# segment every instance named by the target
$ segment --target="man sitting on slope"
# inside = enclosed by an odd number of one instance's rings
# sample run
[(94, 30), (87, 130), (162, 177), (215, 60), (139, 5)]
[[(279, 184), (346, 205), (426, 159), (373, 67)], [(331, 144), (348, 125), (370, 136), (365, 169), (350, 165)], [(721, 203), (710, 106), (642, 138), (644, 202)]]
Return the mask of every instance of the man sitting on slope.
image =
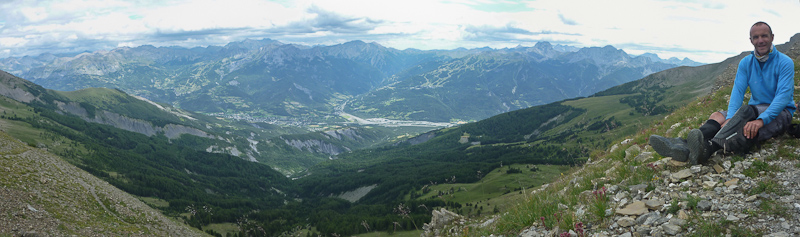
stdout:
[[(750, 41), (754, 47), (753, 53), (742, 59), (739, 63), (727, 111), (714, 112), (700, 128), (691, 130), (685, 140), (678, 138), (667, 138), (651, 134), (649, 142), (653, 149), (661, 155), (679, 161), (688, 162), (693, 165), (706, 162), (714, 152), (722, 149), (726, 152), (746, 153), (753, 144), (783, 134), (790, 126), (792, 115), (796, 109), (793, 99), (794, 91), (794, 63), (792, 59), (777, 50), (772, 43), (774, 36), (770, 26), (764, 22), (757, 22), (750, 28)], [(743, 105), (744, 96), (748, 86), (751, 93), (751, 98), (748, 104)]]

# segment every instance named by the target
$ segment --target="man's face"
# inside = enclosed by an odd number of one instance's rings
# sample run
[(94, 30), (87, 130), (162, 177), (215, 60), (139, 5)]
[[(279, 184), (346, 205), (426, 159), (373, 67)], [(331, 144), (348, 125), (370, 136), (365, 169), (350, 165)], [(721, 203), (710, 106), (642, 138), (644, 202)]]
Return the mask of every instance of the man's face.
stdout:
[(768, 53), (771, 48), (774, 35), (770, 31), (768, 26), (764, 24), (759, 24), (752, 27), (750, 31), (750, 38), (751, 42), (755, 48), (756, 52), (760, 55), (764, 55)]

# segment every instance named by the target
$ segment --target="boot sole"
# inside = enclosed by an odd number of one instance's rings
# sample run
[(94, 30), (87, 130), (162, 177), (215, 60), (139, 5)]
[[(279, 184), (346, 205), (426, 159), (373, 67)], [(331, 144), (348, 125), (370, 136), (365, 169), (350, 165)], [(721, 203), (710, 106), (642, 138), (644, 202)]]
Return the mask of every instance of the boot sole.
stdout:
[(687, 141), (689, 148), (689, 163), (692, 165), (698, 165), (699, 161), (705, 152), (705, 148), (704, 144), (705, 140), (702, 133), (699, 129), (694, 129), (689, 132), (687, 137)]
[(684, 162), (688, 159), (688, 155), (689, 151), (679, 151), (679, 148), (673, 145), (669, 145), (673, 143), (664, 140), (667, 139), (662, 137), (654, 135), (650, 137), (649, 142), (652, 148), (659, 154), (666, 157), (672, 157), (672, 159), (677, 161)]

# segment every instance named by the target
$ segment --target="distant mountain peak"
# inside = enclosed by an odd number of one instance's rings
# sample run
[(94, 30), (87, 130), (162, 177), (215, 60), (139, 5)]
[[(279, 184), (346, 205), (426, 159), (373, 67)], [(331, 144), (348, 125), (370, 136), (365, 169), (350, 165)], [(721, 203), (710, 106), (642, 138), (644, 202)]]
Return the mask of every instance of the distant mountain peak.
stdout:
[(534, 48), (553, 48), (552, 44), (546, 41), (539, 41), (541, 42), (537, 42), (534, 46)]
[(353, 41), (349, 41), (343, 44), (344, 45), (366, 45), (367, 43), (361, 40), (351, 40)]

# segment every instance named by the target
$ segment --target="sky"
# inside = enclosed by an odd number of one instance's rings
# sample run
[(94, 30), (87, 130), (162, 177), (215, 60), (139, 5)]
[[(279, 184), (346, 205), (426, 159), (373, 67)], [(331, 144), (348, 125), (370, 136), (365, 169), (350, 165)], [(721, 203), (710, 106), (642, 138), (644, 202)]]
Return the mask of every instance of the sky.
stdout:
[(601, 47), (610, 45), (633, 55), (653, 52), (663, 58), (687, 58), (704, 63), (714, 63), (753, 49), (748, 39), (750, 26), (757, 21), (764, 21), (771, 25), (775, 35), (774, 44), (785, 43), (800, 30), (800, 0), (714, 0), (704, 1), (682, 0), (458, 0), (159, 0), (0, 0), (0, 58), (104, 50), (145, 45), (193, 47), (220, 46), (236, 41), (268, 38), (286, 43), (309, 45), (333, 45), (355, 40), (373, 42), (396, 49), (416, 48), (421, 50), (489, 47), (493, 48), (530, 47), (541, 41), (577, 47)]

